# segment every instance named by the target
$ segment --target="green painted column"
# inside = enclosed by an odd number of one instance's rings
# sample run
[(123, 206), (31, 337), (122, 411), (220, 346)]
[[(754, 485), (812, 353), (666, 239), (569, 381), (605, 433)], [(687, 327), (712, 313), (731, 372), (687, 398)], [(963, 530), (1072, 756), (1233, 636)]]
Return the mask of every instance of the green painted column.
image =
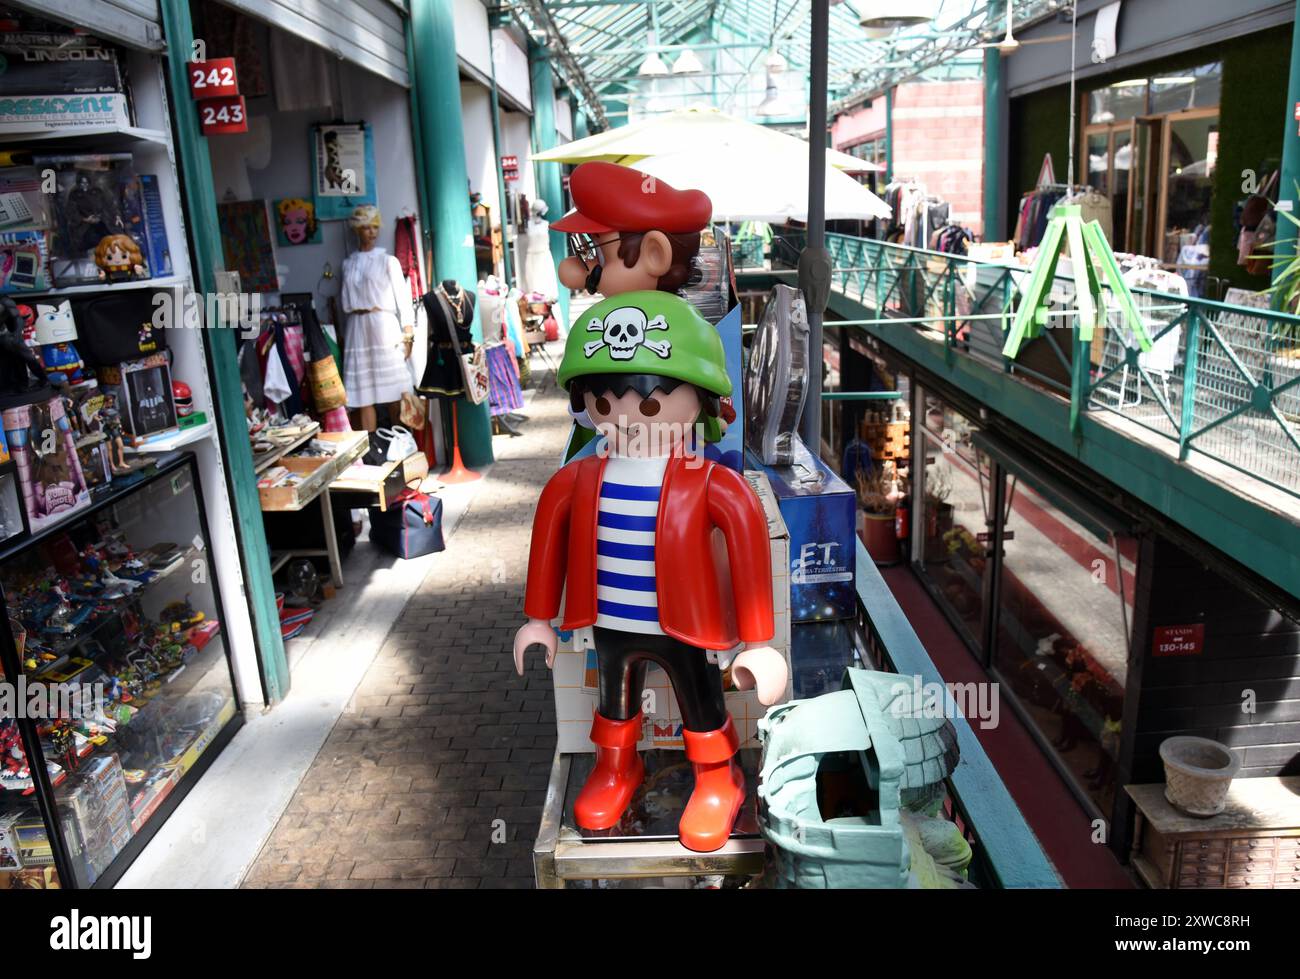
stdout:
[(590, 134), (590, 129), (587, 118), (586, 113), (579, 108), (575, 99), (572, 103), (572, 111), (574, 122), (574, 136), (575, 140), (585, 138)]
[(511, 247), (509, 242), (507, 197), (506, 184), (501, 163), (503, 145), (501, 137), (499, 91), (495, 74), (494, 56), (490, 56), (490, 60), (492, 72), (491, 77), (490, 102), (493, 137), (493, 166), (496, 177), (499, 205), (497, 218), (500, 223), (503, 249), (503, 274), (507, 288), (515, 284), (512, 269)]
[[(433, 262), (430, 285), (449, 278), (471, 288), (477, 280), (464, 145), (459, 73), (455, 53), (453, 6), (443, 0), (411, 0), (409, 27), (415, 59), (409, 66), (415, 88), (415, 127), (420, 131), (424, 154), (423, 178), (429, 210), (424, 218), (433, 235)], [(472, 468), (493, 462), (488, 402), (475, 406), (462, 397), (457, 403), (460, 448), (465, 463)], [(482, 340), (482, 328), (476, 317), (473, 328), (474, 338)]]
[(894, 90), (892, 86), (884, 92), (885, 103), (885, 133), (886, 145), (885, 180), (886, 184), (892, 181), (894, 176), (894, 168), (893, 164), (894, 156), (893, 115)]
[[(530, 75), (533, 107), (532, 128), (532, 144), (534, 152), (545, 151), (558, 145), (554, 108), (554, 73), (548, 49), (529, 43)], [(553, 163), (535, 164), (535, 175), (538, 194), (548, 204), (548, 219), (553, 222), (565, 213), (561, 176), (561, 165)], [(550, 232), (550, 248), (552, 257), (557, 265), (567, 255), (567, 239), (562, 232)], [(569, 324), (569, 291), (561, 285), (559, 289), (559, 302), (562, 322), (566, 328)]]
[[(1006, 221), (1005, 193), (1006, 175), (1003, 170), (1003, 156), (1002, 151), (1005, 103), (1005, 84), (1001, 53), (995, 46), (984, 50), (983, 163), (983, 183), (982, 232), (985, 241), (1002, 240), (1005, 236), (1004, 228)], [(1003, 17), (1006, 3), (995, 0), (990, 4), (989, 15), (991, 21)]]
[[(243, 570), (244, 585), (257, 643), (264, 695), (268, 704), (280, 701), (290, 689), (290, 676), (281, 633), (269, 556), (247, 428), (235, 338), (209, 332), (205, 338), (220, 443)], [(218, 225), (217, 206), (207, 139), (200, 134), (198, 115), (188, 95), (187, 60), (195, 39), (188, 0), (161, 0), (161, 10), (168, 49), (166, 64), (175, 111), (176, 148), (182, 173), (188, 228), (192, 242), (194, 288), (207, 296), (217, 293), (216, 271), (225, 267)]]
[[(1281, 172), (1278, 187), (1279, 207), (1282, 201), (1292, 201), (1292, 215), (1300, 218), (1300, 207), (1297, 203), (1297, 184), (1300, 180), (1300, 122), (1295, 119), (1295, 106), (1300, 103), (1300, 2), (1297, 2), (1293, 25), (1289, 80), (1287, 92), (1282, 150)], [(1278, 220), (1279, 229), (1278, 243), (1275, 253), (1276, 257), (1289, 261), (1296, 253), (1295, 228), (1283, 219)], [(1273, 275), (1277, 276), (1284, 266), (1285, 262), (1275, 265)]]

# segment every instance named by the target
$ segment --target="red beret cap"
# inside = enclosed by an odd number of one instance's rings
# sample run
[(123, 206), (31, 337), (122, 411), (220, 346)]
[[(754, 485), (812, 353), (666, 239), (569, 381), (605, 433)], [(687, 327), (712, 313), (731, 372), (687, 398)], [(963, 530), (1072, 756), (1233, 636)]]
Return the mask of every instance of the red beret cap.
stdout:
[(576, 209), (550, 225), (554, 231), (596, 234), (613, 231), (624, 232), (643, 232), (654, 230), (671, 233), (699, 232), (707, 226), (711, 216), (712, 206), (709, 197), (700, 190), (679, 190), (659, 179), (632, 168), (601, 161), (580, 164), (571, 175), (570, 188)]

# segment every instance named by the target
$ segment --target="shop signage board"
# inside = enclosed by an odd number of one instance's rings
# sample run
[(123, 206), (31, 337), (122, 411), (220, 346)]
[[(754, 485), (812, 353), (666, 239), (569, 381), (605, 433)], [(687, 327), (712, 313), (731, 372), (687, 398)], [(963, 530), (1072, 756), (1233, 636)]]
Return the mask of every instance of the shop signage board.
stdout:
[(219, 98), (203, 99), (198, 104), (200, 115), (201, 131), (205, 136), (241, 133), (248, 131), (247, 111), (244, 96), (235, 95)]
[(227, 57), (207, 60), (190, 62), (187, 67), (187, 72), (192, 98), (196, 100), (234, 96), (239, 94), (235, 58)]
[(506, 180), (511, 181), (516, 181), (519, 177), (519, 164), (517, 155), (504, 155), (500, 158), (503, 174)]
[(1157, 627), (1154, 631), (1152, 650), (1155, 657), (1202, 655), (1204, 647), (1204, 623)]

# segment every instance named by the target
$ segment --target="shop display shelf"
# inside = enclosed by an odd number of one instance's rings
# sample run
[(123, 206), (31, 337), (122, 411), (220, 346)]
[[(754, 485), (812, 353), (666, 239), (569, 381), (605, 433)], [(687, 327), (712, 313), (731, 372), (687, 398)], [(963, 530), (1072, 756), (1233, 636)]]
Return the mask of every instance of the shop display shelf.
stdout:
[(153, 592), (177, 570), (188, 565), (195, 555), (201, 553), (200, 548), (190, 547), (183, 552), (181, 559), (130, 594), (116, 599), (106, 599), (111, 605), (105, 612), (92, 616), (80, 629), (49, 644), (51, 649), (60, 657), (29, 675), (34, 679), (43, 679), (48, 673), (57, 669), (66, 662), (67, 657), (78, 647), (94, 637), (104, 625), (117, 620), (123, 610), (142, 601), (145, 597)]
[(61, 519), (42, 528), (39, 532), (13, 540), (12, 545), (7, 541), (0, 548), (0, 565), (36, 543), (51, 537), (73, 523), (124, 499), (138, 490), (187, 466), (191, 457), (190, 453), (180, 453), (171, 458), (150, 460), (148, 468), (116, 476), (102, 495), (93, 498), (89, 506), (70, 512)]
[(211, 420), (192, 428), (179, 430), (158, 438), (149, 440), (138, 446), (125, 446), (125, 454), (134, 455), (153, 454), (172, 451), (187, 445), (209, 438), (215, 430), (215, 423)]
[(93, 151), (101, 153), (131, 150), (143, 143), (171, 147), (171, 137), (167, 131), (133, 126), (86, 126), (82, 127), (67, 127), (19, 132), (0, 132), (0, 146), (11, 146), (17, 144), (59, 144), (59, 149), (64, 149), (63, 144), (85, 140), (93, 142)]
[(189, 275), (171, 275), (112, 283), (90, 283), (82, 285), (56, 287), (45, 290), (22, 291), (8, 294), (15, 299), (28, 298), (71, 296), (90, 293), (150, 288), (163, 290), (189, 286), (190, 280)]

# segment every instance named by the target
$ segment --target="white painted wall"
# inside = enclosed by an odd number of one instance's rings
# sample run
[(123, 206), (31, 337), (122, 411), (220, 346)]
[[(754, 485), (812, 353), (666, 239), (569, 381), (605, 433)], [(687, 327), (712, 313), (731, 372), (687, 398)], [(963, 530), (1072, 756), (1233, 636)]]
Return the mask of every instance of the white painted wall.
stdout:
[(454, 26), (456, 53), (458, 57), (487, 77), (491, 76), (491, 45), (486, 8), (481, 0), (454, 0)]
[(490, 92), (479, 83), (462, 79), (461, 90), (462, 124), (467, 172), (472, 190), (481, 193), (484, 201), (491, 206), (494, 223), (499, 223), (500, 209), (500, 198), (496, 176), (496, 156), (492, 130)]
[[(266, 200), (274, 238), (273, 201), (282, 197), (311, 196), (310, 129), (312, 123), (330, 121), (340, 114), (329, 107), (293, 112), (278, 112), (271, 97), (249, 99), (250, 126), (264, 129), (269, 145), (250, 157), (239, 142), (224, 142), (219, 136), (209, 140), (215, 170), (220, 174), (243, 174), (247, 182), (218, 179), (215, 193), (220, 203), (231, 189), (239, 199)], [(392, 251), (394, 220), (401, 215), (419, 213), (408, 90), (347, 62), (339, 60), (336, 64), (344, 120), (365, 122), (373, 127), (378, 201), (384, 224), (379, 244)], [(337, 295), (340, 264), (354, 245), (343, 221), (322, 222), (321, 243), (287, 247), (273, 246), (283, 292), (314, 292), (322, 319), (327, 312), (326, 297)], [(334, 279), (321, 281), (326, 262), (335, 270)], [(264, 301), (273, 302), (279, 297), (270, 294)]]
[(492, 30), (492, 48), (498, 89), (508, 95), (530, 112), (532, 108), (531, 86), (527, 54), (507, 31), (500, 29)]

